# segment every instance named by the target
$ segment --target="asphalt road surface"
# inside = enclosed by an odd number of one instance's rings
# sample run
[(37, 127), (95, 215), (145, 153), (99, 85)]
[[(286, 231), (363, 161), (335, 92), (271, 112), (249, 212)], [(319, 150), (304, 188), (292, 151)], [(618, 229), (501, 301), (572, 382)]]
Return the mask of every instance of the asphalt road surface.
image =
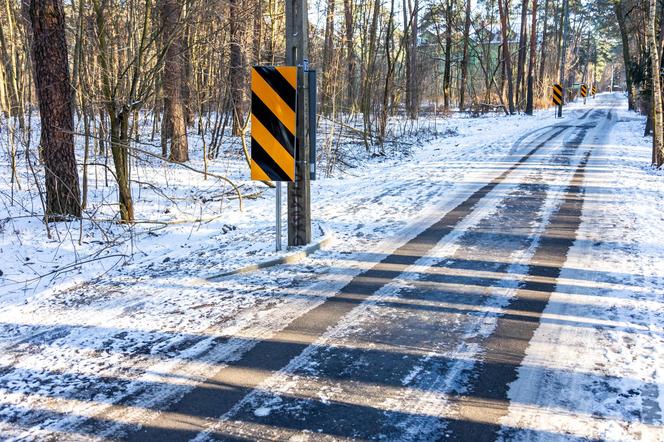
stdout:
[(429, 227), (352, 280), (324, 303), (300, 316), (269, 339), (256, 342), (253, 347), (163, 410), (159, 415), (146, 417), (141, 428), (126, 434), (125, 440), (337, 440), (341, 439), (422, 440), (460, 440), (487, 441), (509, 436), (513, 429), (500, 424), (511, 403), (529, 400), (509, 391), (557, 282), (580, 223), (585, 194), (584, 179), (590, 172), (587, 163), (614, 123), (611, 96), (569, 118), (524, 135), (512, 149), (520, 154), (505, 172), (473, 193)]

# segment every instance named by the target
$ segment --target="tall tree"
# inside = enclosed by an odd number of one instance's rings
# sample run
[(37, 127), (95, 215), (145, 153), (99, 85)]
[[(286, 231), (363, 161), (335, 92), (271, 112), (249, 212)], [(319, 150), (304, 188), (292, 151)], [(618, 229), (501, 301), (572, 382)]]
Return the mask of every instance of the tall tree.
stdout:
[(647, 29), (647, 36), (649, 44), (652, 78), (652, 93), (653, 107), (652, 111), (653, 129), (653, 162), (657, 167), (661, 167), (664, 163), (664, 114), (662, 102), (662, 95), (661, 72), (657, 23), (657, 0), (649, 0), (649, 7)]
[(378, 21), (380, 13), (380, 0), (374, 0), (371, 17), (371, 23), (369, 31), (369, 46), (367, 56), (367, 62), (365, 71), (364, 82), (362, 89), (361, 110), (363, 115), (364, 129), (364, 142), (366, 150), (369, 151), (370, 146), (372, 139), (371, 112), (373, 108), (373, 98), (374, 85), (376, 78), (376, 66), (378, 39)]
[[(393, 92), (392, 89), (394, 83), (393, 79), (395, 71), (396, 60), (400, 54), (394, 52), (394, 42), (393, 38), (395, 30), (394, 22), (395, 8), (395, 0), (390, 0), (390, 7), (385, 35), (386, 73), (383, 88), (382, 104), (378, 124), (378, 142), (381, 147), (381, 152), (384, 152), (384, 143), (386, 136), (390, 98)], [(400, 49), (404, 47), (401, 44)]]
[(453, 0), (446, 0), (445, 15), (445, 24), (446, 28), (445, 33), (445, 59), (443, 77), (443, 91), (444, 107), (446, 110), (450, 108), (451, 90), (451, 77), (452, 39), (453, 17)]
[(412, 119), (416, 119), (419, 111), (419, 83), (420, 73), (417, 66), (418, 60), (417, 48), (418, 26), (419, 0), (403, 0), (404, 29), (405, 51), (405, 63), (406, 83), (405, 87), (406, 91), (406, 107), (408, 115)]
[(334, 72), (332, 64), (334, 45), (333, 39), (334, 35), (334, 13), (336, 0), (328, 0), (327, 4), (326, 19), (323, 53), (323, 60), (322, 67), (324, 65), (322, 90), (321, 111), (329, 115), (333, 107), (333, 94)]
[(525, 67), (527, 40), (527, 6), (528, 0), (522, 0), (521, 5), (521, 13), (518, 54), (517, 65), (516, 94), (516, 98), (517, 106), (521, 109), (523, 97), (522, 90), (523, 92), (523, 86)]
[(177, 162), (184, 162), (189, 160), (186, 124), (186, 115), (183, 96), (185, 77), (185, 54), (180, 23), (180, 19), (182, 11), (182, 5), (176, 0), (161, 0), (161, 16), (163, 27), (163, 36), (166, 47), (164, 63), (163, 85), (164, 101), (164, 117), (162, 121), (162, 151), (167, 151), (166, 144), (170, 139), (170, 151), (169, 160)]
[(509, 0), (498, 0), (498, 5), (501, 24), (502, 49), (501, 53), (505, 76), (507, 83), (507, 94), (509, 110), (509, 114), (514, 114), (515, 110), (514, 101), (514, 89), (512, 69), (511, 56), (509, 45), (510, 34), (508, 21), (509, 5)]
[(229, 13), (228, 18), (229, 22), (230, 46), (229, 85), (230, 86), (234, 117), (233, 120), (233, 134), (237, 136), (241, 134), (241, 128), (243, 124), (245, 116), (247, 104), (246, 93), (246, 79), (245, 66), (242, 48), (243, 48), (242, 34), (241, 11), (240, 0), (229, 0)]
[(29, 10), (33, 35), (32, 54), (34, 69), (34, 78), (36, 86), (41, 119), (41, 148), (45, 166), (46, 190), (46, 217), (50, 220), (59, 220), (71, 216), (79, 217), (81, 213), (79, 183), (74, 149), (72, 92), (69, 71), (67, 45), (65, 34), (65, 20), (63, 6), (60, 0), (31, 0)]
[(633, 62), (630, 49), (630, 44), (623, 4), (623, 0), (615, 0), (614, 5), (614, 10), (620, 33), (622, 44), (622, 50), (625, 69), (625, 78), (628, 95), (628, 110), (636, 110), (636, 88), (632, 76), (632, 68)]
[(353, 0), (344, 0), (344, 16), (345, 32), (346, 54), (346, 61), (347, 89), (348, 93), (347, 97), (348, 105), (352, 113), (353, 109), (354, 111), (356, 101), (355, 86), (355, 67), (354, 44), (354, 15)]
[(543, 12), (543, 23), (542, 38), (540, 48), (540, 66), (539, 71), (538, 80), (543, 86), (546, 63), (547, 48), (548, 38), (548, 22), (549, 4), (549, 0), (545, 0)]
[(463, 53), (461, 67), (461, 77), (459, 91), (459, 108), (462, 112), (465, 108), (465, 91), (467, 84), (468, 66), (469, 62), (468, 51), (470, 35), (471, 15), (471, 0), (466, 0), (465, 9), (465, 17), (463, 37)]
[(533, 114), (534, 90), (534, 84), (533, 74), (536, 62), (536, 55), (537, 49), (536, 45), (537, 23), (537, 14), (538, 0), (532, 0), (532, 15), (530, 47), (530, 53), (527, 80), (527, 91), (526, 114), (531, 115)]

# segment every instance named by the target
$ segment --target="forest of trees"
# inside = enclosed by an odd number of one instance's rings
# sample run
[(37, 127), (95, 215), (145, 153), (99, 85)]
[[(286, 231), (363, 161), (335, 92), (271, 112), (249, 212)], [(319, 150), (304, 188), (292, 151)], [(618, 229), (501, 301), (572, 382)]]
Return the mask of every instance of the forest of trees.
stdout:
[[(118, 187), (119, 211), (122, 222), (132, 222), (135, 217), (132, 200), (130, 157), (149, 156), (180, 164), (189, 161), (188, 134), (197, 133), (205, 138), (203, 156), (212, 160), (224, 154), (220, 147), (225, 136), (246, 136), (249, 107), (249, 67), (258, 64), (281, 65), (284, 61), (284, 2), (273, 0), (4, 0), (0, 21), (0, 130), (9, 133), (8, 153), (14, 165), (21, 148), (29, 164), (40, 162), (45, 170), (44, 214), (52, 220), (79, 216), (87, 204), (87, 164), (106, 163)], [(319, 117), (335, 124), (354, 125), (361, 132), (365, 150), (383, 145), (389, 140), (388, 121), (392, 118), (416, 119), (435, 113), (500, 111), (508, 115), (550, 106), (550, 87), (562, 77), (568, 87), (575, 83), (597, 84), (599, 92), (626, 85), (630, 107), (649, 116), (647, 132), (653, 131), (653, 164), (664, 164), (664, 147), (661, 75), (661, 61), (664, 50), (663, 0), (480, 0), (475, 2), (456, 0), (322, 0), (310, 4), (309, 61), (319, 71)], [(40, 116), (41, 145), (30, 146), (31, 116), (38, 111)], [(153, 144), (145, 144), (140, 129), (148, 127)], [(564, 49), (566, 62), (562, 76), (559, 68)]]

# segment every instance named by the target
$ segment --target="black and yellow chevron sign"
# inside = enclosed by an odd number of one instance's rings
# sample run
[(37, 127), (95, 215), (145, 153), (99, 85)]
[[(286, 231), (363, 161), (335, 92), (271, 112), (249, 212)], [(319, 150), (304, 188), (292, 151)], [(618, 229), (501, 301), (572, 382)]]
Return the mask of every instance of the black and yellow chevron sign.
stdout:
[(587, 98), (587, 86), (586, 84), (582, 84), (580, 90), (581, 96), (585, 98), (586, 96)]
[(270, 66), (257, 66), (252, 68), (251, 79), (252, 98), (251, 103), (251, 179), (265, 181), (294, 181), (295, 175), (296, 117), (297, 68), (293, 66), (278, 67)]
[(555, 105), (559, 105), (562, 104), (563, 98), (562, 86), (559, 84), (553, 84), (552, 89), (552, 100)]
[(591, 89), (591, 92), (594, 97), (596, 94), (596, 87), (594, 84)]

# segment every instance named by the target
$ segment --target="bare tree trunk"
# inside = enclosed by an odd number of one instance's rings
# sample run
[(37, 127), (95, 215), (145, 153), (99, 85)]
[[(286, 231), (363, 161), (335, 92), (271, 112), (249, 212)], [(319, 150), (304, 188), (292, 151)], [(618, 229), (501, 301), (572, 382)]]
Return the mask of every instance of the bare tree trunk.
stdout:
[(261, 52), (263, 36), (263, 0), (257, 0), (254, 7), (253, 28), (253, 34), (252, 55), (253, 61), (256, 65), (262, 63)]
[(527, 93), (526, 114), (531, 115), (533, 114), (534, 96), (533, 98), (534, 90), (534, 84), (533, 73), (536, 62), (536, 46), (537, 38), (536, 40), (537, 28), (537, 14), (538, 0), (532, 0), (532, 19), (531, 28), (530, 51), (530, 57), (528, 69), (527, 84)]
[(192, 26), (186, 20), (181, 12), (182, 19), (185, 19), (184, 25), (184, 34), (181, 40), (182, 49), (180, 58), (181, 62), (181, 98), (186, 126), (192, 126), (194, 121), (195, 111), (192, 102), (193, 65), (192, 56)]
[(348, 96), (347, 97), (349, 107), (352, 113), (355, 107), (356, 98), (355, 89), (355, 63), (353, 43), (354, 37), (354, 26), (353, 5), (352, 0), (344, 0), (345, 37), (346, 43), (347, 83)]
[(79, 182), (74, 148), (72, 94), (68, 63), (64, 10), (60, 0), (32, 0), (30, 4), (31, 25), (33, 34), (32, 54), (37, 92), (41, 118), (41, 147), (45, 164), (46, 186), (46, 220), (60, 220), (70, 216), (81, 217)]
[(410, 39), (409, 43), (410, 47), (410, 53), (409, 64), (411, 68), (410, 82), (411, 94), (411, 100), (410, 119), (417, 119), (419, 114), (421, 99), (420, 85), (421, 83), (421, 70), (418, 65), (419, 61), (418, 50), (419, 20), (419, 0), (414, 0), (413, 4), (413, 8), (411, 12), (411, 31), (409, 35)]
[(657, 4), (656, 0), (650, 0), (647, 28), (647, 35), (649, 42), (652, 78), (652, 87), (653, 109), (652, 113), (653, 125), (653, 164), (660, 168), (664, 163), (664, 114), (662, 102), (662, 88), (660, 71), (661, 69), (660, 63), (659, 44), (657, 36), (658, 32), (656, 27), (657, 19)]
[(546, 63), (548, 31), (549, 0), (545, 0), (543, 15), (543, 25), (542, 38), (540, 52), (540, 64), (539, 71), (538, 80), (542, 85), (544, 81), (545, 68)]
[(366, 150), (369, 151), (372, 138), (371, 116), (373, 95), (373, 88), (375, 77), (375, 67), (377, 40), (378, 19), (380, 14), (380, 0), (374, 0), (373, 11), (371, 18), (371, 23), (369, 33), (369, 48), (367, 58), (367, 64), (362, 93), (361, 110), (363, 115), (364, 131), (364, 142)]
[(129, 112), (127, 108), (123, 108), (118, 114), (109, 115), (111, 132), (111, 148), (119, 194), (120, 215), (123, 222), (133, 222), (134, 218), (134, 211), (130, 183), (129, 158), (128, 149), (129, 151), (128, 124)]
[(461, 66), (461, 79), (459, 91), (459, 110), (462, 111), (465, 109), (465, 96), (469, 62), (468, 57), (469, 36), (471, 21), (471, 0), (466, 0), (465, 11), (465, 18), (463, 38), (463, 56)]
[(324, 41), (323, 52), (323, 68), (324, 66), (323, 77), (321, 107), (321, 111), (327, 115), (329, 115), (333, 105), (332, 101), (333, 99), (332, 91), (334, 82), (332, 64), (333, 53), (334, 19), (335, 0), (328, 0), (327, 7), (326, 21)]
[(629, 42), (629, 37), (627, 29), (623, 7), (623, 0), (615, 0), (614, 5), (614, 10), (619, 27), (622, 43), (622, 47), (625, 72), (625, 77), (628, 95), (628, 106), (629, 110), (636, 110), (636, 98), (637, 94), (632, 75), (632, 57), (630, 53)]
[(417, 40), (418, 24), (417, 20), (418, 12), (418, 0), (414, 4), (409, 0), (403, 0), (403, 5), (405, 53), (404, 55), (405, 61), (405, 90), (406, 96), (405, 100), (407, 115), (412, 119), (416, 119), (418, 112), (418, 103), (416, 81), (418, 75), (417, 68)]
[(393, 81), (395, 66), (395, 59), (399, 56), (393, 53), (394, 45), (393, 41), (394, 29), (394, 18), (395, 0), (391, 0), (390, 5), (390, 9), (385, 37), (385, 47), (387, 70), (384, 84), (381, 111), (378, 130), (378, 142), (381, 147), (381, 152), (384, 152), (384, 142), (386, 138), (389, 108), (389, 102)]
[(525, 68), (527, 34), (527, 6), (528, 0), (522, 0), (520, 29), (519, 42), (517, 66), (516, 93), (517, 108), (521, 109), (523, 97), (522, 93)]
[[(664, 54), (664, 17), (662, 17), (663, 13), (662, 9), (664, 9), (664, 0), (659, 1), (660, 6), (659, 19), (660, 26), (659, 35), (659, 54), (660, 72), (664, 67), (664, 60), (663, 62)], [(664, 108), (664, 84), (660, 81), (660, 88), (661, 86), (660, 94), (663, 110)], [(664, 119), (664, 115), (662, 118)]]
[(241, 7), (238, 0), (229, 0), (229, 20), (230, 42), (230, 54), (229, 81), (231, 89), (231, 95), (233, 106), (233, 135), (240, 136), (242, 132), (242, 128), (246, 111), (245, 86), (246, 79), (242, 49), (241, 27), (240, 18)]
[(162, 123), (162, 131), (170, 140), (170, 161), (184, 162), (189, 160), (185, 108), (182, 97), (184, 73), (184, 57), (180, 21), (182, 7), (177, 0), (161, 0), (161, 16), (164, 32), (164, 40), (166, 46), (163, 80), (164, 105), (165, 111)]
[[(101, 77), (101, 82), (106, 110), (110, 124), (110, 144), (115, 170), (115, 177), (118, 185), (119, 201), (119, 209), (122, 222), (131, 223), (134, 219), (134, 212), (130, 181), (128, 124), (129, 110), (127, 105), (120, 106), (115, 99), (111, 76), (110, 51), (108, 43), (107, 26), (105, 15), (106, 1), (101, 2), (94, 0), (93, 3), (95, 11), (96, 27), (99, 49), (98, 54)], [(139, 72), (137, 66), (135, 72)]]
[(445, 14), (446, 20), (445, 43), (445, 60), (443, 78), (443, 91), (444, 109), (448, 110), (450, 106), (451, 82), (451, 68), (452, 46), (452, 34), (453, 18), (452, 14), (453, 10), (453, 0), (446, 0), (446, 10)]
[(502, 47), (502, 58), (506, 80), (507, 80), (507, 94), (509, 110), (510, 115), (515, 113), (514, 98), (514, 90), (512, 69), (511, 58), (511, 54), (509, 49), (508, 20), (507, 16), (509, 9), (509, 0), (498, 0), (498, 4), (501, 23)]

